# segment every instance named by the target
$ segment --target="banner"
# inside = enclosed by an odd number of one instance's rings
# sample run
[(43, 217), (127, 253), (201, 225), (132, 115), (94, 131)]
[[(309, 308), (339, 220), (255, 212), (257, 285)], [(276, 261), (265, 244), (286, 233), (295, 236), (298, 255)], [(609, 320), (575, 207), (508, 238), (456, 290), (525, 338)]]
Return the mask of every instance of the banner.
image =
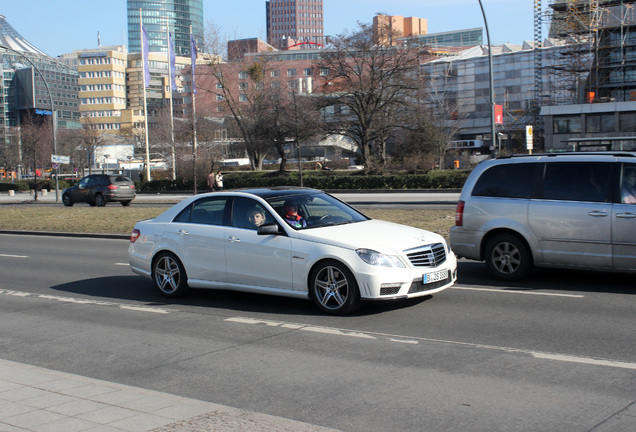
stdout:
[(195, 67), (197, 55), (197, 51), (195, 41), (193, 36), (191, 34), (191, 64), (192, 86), (192, 93), (197, 95), (197, 91), (195, 81)]
[(175, 71), (176, 67), (176, 63), (174, 47), (174, 43), (170, 32), (168, 34), (169, 51), (170, 75), (171, 88), (173, 92), (178, 91), (176, 80), (176, 73)]
[(150, 82), (149, 59), (149, 43), (147, 33), (145, 27), (142, 23), (142, 51), (144, 74), (144, 85), (146, 88), (150, 86)]
[(495, 105), (495, 124), (499, 125), (503, 125), (503, 106), (501, 105)]

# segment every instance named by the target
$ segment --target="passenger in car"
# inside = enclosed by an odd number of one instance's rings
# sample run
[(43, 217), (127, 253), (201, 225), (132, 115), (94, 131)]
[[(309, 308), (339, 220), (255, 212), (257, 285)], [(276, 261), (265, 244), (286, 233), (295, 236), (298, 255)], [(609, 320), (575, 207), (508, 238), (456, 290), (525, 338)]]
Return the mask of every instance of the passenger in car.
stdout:
[(250, 211), (249, 220), (252, 225), (256, 228), (257, 228), (265, 222), (266, 218), (264, 213), (260, 208), (256, 207)]
[(623, 175), (623, 184), (621, 192), (622, 203), (629, 203), (633, 204), (636, 203), (636, 169), (625, 169)]

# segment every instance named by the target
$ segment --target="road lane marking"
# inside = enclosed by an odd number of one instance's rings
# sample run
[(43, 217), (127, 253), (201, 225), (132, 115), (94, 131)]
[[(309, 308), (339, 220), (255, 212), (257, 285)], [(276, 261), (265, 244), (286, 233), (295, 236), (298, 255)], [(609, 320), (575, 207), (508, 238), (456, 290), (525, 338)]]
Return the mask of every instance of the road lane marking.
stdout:
[(129, 304), (103, 301), (99, 300), (84, 299), (43, 294), (39, 294), (17, 291), (0, 289), (0, 294), (21, 297), (30, 297), (67, 303), (90, 305), (113, 307), (125, 310), (159, 314), (167, 314), (175, 311), (170, 309)]
[(503, 293), (514, 294), (534, 295), (543, 296), (565, 297), (570, 298), (584, 298), (584, 295), (566, 294), (550, 293), (538, 292), (526, 291), (503, 289), (477, 288), (469, 287), (460, 287), (454, 286), (449, 289), (459, 290), (480, 291)]
[(8, 254), (0, 254), (0, 257), (17, 258), (29, 258), (29, 256), (16, 255)]
[(452, 345), (495, 351), (511, 354), (517, 354), (528, 355), (538, 359), (563, 362), (624, 369), (636, 370), (636, 363), (632, 363), (608, 359), (585, 357), (554, 353), (499, 346), (421, 337), (413, 337), (376, 332), (342, 329), (304, 324), (240, 317), (225, 318), (225, 322), (253, 325), (264, 325), (270, 327), (275, 327), (338, 336), (362, 338), (373, 340), (385, 340), (396, 343), (419, 344), (419, 342), (429, 342)]
[(118, 266), (129, 266), (129, 263), (116, 263), (113, 265)]

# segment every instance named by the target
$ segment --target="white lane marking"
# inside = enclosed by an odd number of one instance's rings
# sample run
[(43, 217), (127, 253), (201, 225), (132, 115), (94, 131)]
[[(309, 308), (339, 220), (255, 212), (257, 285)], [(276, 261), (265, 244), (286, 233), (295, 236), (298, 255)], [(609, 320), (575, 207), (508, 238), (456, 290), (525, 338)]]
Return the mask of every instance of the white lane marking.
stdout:
[(0, 257), (17, 258), (29, 258), (29, 256), (16, 255), (6, 254), (0, 254)]
[(163, 308), (142, 306), (129, 304), (120, 303), (86, 299), (40, 294), (0, 289), (0, 294), (23, 297), (32, 297), (41, 299), (57, 301), (65, 303), (92, 305), (114, 307), (125, 310), (161, 314), (167, 314), (174, 311), (172, 310)]
[(411, 337), (377, 332), (359, 331), (301, 324), (281, 322), (239, 317), (225, 318), (224, 321), (252, 325), (265, 325), (271, 327), (277, 327), (340, 336), (360, 337), (372, 340), (384, 339), (389, 341), (398, 343), (419, 344), (419, 342), (429, 342), (454, 345), (502, 352), (506, 353), (530, 355), (535, 358), (570, 363), (575, 363), (606, 367), (636, 370), (636, 363), (632, 363), (606, 359), (576, 356), (506, 347), (447, 340), (418, 337)]
[(118, 266), (129, 266), (129, 263), (116, 263), (113, 265)]
[(454, 286), (449, 289), (460, 290), (481, 291), (514, 294), (534, 295), (545, 296), (553, 296), (557, 297), (578, 298), (583, 298), (586, 296), (582, 295), (567, 294), (549, 293), (538, 292), (526, 291), (513, 290), (499, 289), (478, 288), (466, 287), (460, 287)]

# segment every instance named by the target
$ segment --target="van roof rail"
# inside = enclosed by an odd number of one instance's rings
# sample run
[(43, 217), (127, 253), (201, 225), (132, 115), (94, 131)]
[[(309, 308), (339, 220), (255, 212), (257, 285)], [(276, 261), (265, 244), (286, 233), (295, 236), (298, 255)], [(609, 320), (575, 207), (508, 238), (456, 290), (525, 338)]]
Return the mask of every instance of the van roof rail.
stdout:
[(624, 157), (636, 157), (636, 152), (620, 151), (599, 151), (595, 152), (589, 151), (584, 152), (569, 152), (547, 153), (525, 154), (514, 154), (503, 156), (497, 156), (496, 159), (516, 158), (529, 157), (545, 156), (549, 157), (568, 156), (576, 155), (577, 156), (597, 156), (601, 155), (605, 156)]

